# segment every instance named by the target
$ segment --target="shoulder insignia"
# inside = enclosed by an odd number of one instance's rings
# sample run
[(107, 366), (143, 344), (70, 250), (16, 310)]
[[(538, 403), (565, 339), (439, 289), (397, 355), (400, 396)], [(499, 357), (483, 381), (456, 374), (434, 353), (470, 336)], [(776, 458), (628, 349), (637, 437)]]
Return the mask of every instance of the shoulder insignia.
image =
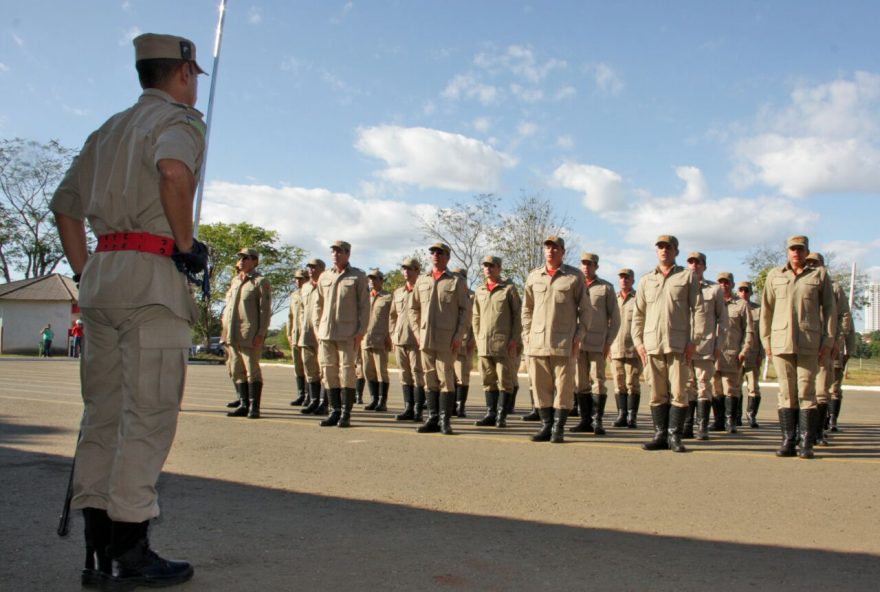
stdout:
[(204, 137), (206, 133), (206, 126), (204, 122), (200, 119), (188, 114), (185, 117), (185, 121), (190, 125), (196, 129)]

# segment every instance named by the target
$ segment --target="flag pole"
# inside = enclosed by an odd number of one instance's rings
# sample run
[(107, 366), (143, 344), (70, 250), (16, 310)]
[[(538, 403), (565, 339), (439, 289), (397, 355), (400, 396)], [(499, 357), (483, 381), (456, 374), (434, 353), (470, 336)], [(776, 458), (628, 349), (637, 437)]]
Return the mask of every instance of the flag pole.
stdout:
[(227, 0), (220, 0), (218, 23), (215, 35), (215, 40), (213, 56), (213, 64), (207, 110), (206, 122), (205, 145), (204, 155), (194, 207), (193, 237), (197, 239), (200, 217), (205, 175), (209, 143), (212, 126), (212, 119), (214, 98), (218, 74), (219, 61), (223, 30), (225, 19)]

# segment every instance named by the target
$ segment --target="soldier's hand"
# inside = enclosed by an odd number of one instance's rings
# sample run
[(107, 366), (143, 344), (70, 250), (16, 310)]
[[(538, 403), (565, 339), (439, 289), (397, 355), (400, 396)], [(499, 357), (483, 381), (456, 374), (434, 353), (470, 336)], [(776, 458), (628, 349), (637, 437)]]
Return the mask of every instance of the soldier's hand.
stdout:
[(647, 352), (645, 347), (643, 344), (639, 344), (636, 349), (639, 356), (643, 364), (643, 366), (647, 366), (648, 362), (647, 357)]
[(452, 343), (452, 352), (453, 356), (457, 356), (459, 350), (461, 346), (461, 341), (459, 340), (453, 340)]
[(508, 344), (507, 349), (508, 353), (511, 357), (515, 357), (517, 354), (518, 346), (518, 342), (514, 340), (510, 340)]
[(180, 252), (175, 245), (175, 250), (171, 257), (180, 271), (187, 271), (194, 274), (200, 273), (206, 269), (208, 262), (208, 250), (206, 244), (194, 239), (190, 252)]
[(831, 349), (827, 346), (822, 346), (819, 350), (818, 358), (820, 365), (828, 355)]
[(581, 341), (579, 338), (574, 338), (572, 343), (572, 347), (571, 356), (573, 357), (577, 357), (579, 352)]
[(264, 341), (265, 337), (257, 335), (253, 340), (253, 348), (261, 351)]
[(690, 343), (686, 346), (684, 354), (685, 361), (689, 363), (693, 357), (695, 353), (696, 349), (696, 345), (694, 343)]

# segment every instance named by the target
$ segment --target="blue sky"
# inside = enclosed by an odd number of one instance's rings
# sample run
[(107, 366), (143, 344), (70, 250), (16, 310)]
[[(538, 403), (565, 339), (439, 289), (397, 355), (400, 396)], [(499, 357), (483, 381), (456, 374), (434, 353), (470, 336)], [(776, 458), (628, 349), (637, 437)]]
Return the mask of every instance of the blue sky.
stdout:
[[(340, 237), (352, 241), (354, 265), (390, 267), (425, 242), (411, 224), (412, 217), (480, 192), (494, 192), (510, 203), (524, 191), (545, 194), (571, 221), (569, 233), (584, 248), (601, 254), (600, 276), (627, 265), (642, 273), (654, 265), (653, 238), (662, 231), (677, 234), (683, 251), (700, 250), (709, 254), (709, 275), (725, 270), (745, 279), (744, 255), (751, 246), (805, 232), (817, 250), (833, 250), (839, 263), (854, 261), (880, 281), (878, 196), (880, 192), (880, 56), (876, 31), (880, 10), (877, 2), (743, 1), (612, 2), (371, 1), (252, 2), (229, 0), (207, 168), (203, 222), (245, 220), (278, 230), (285, 240), (324, 257), (330, 242)], [(209, 71), (219, 2), (150, 0), (61, 2), (0, 0), (4, 18), (0, 30), (0, 137), (53, 138), (75, 148), (111, 114), (128, 106), (138, 97), (131, 39), (142, 31), (184, 34), (197, 44), (200, 64)], [(203, 77), (198, 108), (206, 110), (210, 80)]]

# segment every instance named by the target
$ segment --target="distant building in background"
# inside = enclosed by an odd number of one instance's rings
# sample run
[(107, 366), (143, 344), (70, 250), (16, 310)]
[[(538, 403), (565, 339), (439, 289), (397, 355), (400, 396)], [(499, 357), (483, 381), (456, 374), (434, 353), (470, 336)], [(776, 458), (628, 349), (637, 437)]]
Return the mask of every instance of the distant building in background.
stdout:
[(52, 349), (53, 354), (65, 355), (68, 347), (68, 330), (74, 321), (80, 317), (78, 305), (78, 288), (71, 278), (56, 273), (49, 275), (0, 284), (0, 354), (37, 354), (41, 330), (50, 322), (55, 334)]
[(880, 331), (880, 283), (870, 283), (867, 292), (869, 302), (864, 310), (865, 314), (865, 333)]

